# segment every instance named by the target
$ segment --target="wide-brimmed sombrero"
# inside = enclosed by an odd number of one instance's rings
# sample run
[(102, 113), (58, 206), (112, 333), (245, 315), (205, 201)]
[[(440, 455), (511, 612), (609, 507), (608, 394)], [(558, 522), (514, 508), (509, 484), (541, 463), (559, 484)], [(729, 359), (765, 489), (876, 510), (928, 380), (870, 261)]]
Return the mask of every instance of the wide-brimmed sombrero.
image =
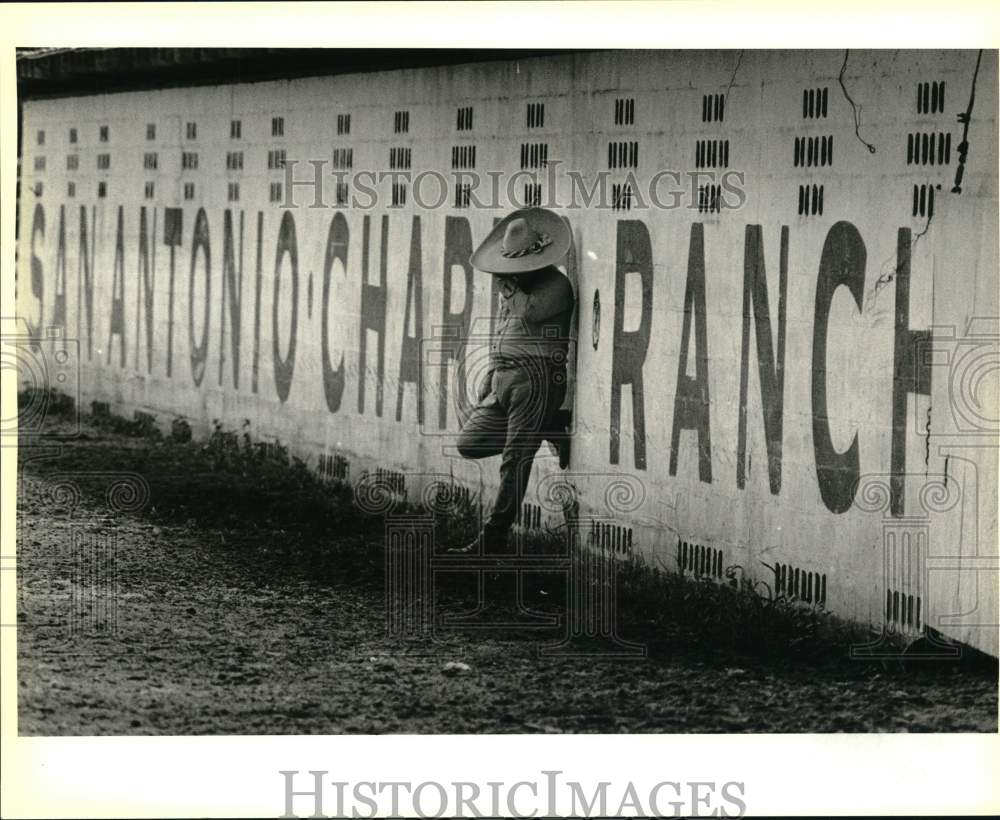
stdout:
[(533, 207), (514, 211), (497, 224), (469, 259), (474, 268), (496, 275), (515, 275), (543, 268), (561, 262), (571, 247), (572, 237), (565, 220), (558, 214), (548, 209)]

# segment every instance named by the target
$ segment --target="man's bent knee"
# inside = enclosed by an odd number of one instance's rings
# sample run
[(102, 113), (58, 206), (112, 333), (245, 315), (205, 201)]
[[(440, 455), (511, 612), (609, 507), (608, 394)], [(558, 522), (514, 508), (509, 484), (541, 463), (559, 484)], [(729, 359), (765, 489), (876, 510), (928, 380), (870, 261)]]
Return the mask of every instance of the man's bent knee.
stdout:
[(468, 435), (463, 432), (460, 435), (457, 444), (458, 453), (464, 458), (469, 459), (477, 459), (486, 457), (497, 454), (497, 449), (489, 446), (483, 439), (482, 435)]

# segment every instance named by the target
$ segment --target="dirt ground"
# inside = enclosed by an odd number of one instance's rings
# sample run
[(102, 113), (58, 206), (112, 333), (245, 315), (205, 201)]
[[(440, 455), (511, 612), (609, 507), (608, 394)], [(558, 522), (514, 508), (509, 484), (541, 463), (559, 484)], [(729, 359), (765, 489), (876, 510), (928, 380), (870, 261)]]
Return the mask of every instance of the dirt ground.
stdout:
[[(67, 491), (59, 474), (62, 455), (39, 461), (22, 452), (18, 513), (18, 630), (19, 731), (22, 735), (652, 732), (762, 732), (997, 731), (997, 670), (944, 668), (932, 674), (869, 663), (792, 663), (733, 655), (678, 634), (640, 660), (539, 657), (537, 638), (456, 632), (444, 633), (434, 647), (385, 637), (383, 589), (338, 579), (335, 571), (310, 572), (309, 561), (285, 562), (286, 522), (255, 523), (252, 532), (162, 513), (153, 481), (149, 503), (114, 502)], [(89, 428), (85, 440), (63, 450), (112, 446), (140, 455), (148, 443)], [(80, 562), (87, 550), (114, 560), (114, 588), (90, 573), (101, 561)]]

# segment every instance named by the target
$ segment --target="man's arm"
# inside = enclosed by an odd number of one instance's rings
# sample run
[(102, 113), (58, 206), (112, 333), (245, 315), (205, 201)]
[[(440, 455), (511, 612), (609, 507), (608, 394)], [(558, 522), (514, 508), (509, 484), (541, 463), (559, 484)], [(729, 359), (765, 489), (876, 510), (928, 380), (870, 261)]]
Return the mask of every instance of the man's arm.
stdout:
[[(484, 378), (480, 383), (476, 401), (481, 402), (485, 400), (492, 390), (492, 377), (496, 366), (495, 357), (492, 347), (493, 339), (491, 336), (491, 349), (489, 355), (487, 370)], [(509, 296), (513, 289), (513, 283), (506, 280), (501, 280), (500, 286), (503, 296)], [(496, 312), (501, 310), (501, 318), (498, 323), (502, 320), (502, 311), (498, 306), (495, 299), (492, 305), (493, 316), (496, 318)], [(500, 329), (494, 329), (494, 334)]]
[(477, 396), (477, 402), (483, 402), (490, 393), (492, 389), (492, 379), (494, 367), (491, 355), (489, 367), (484, 379), (480, 384)]

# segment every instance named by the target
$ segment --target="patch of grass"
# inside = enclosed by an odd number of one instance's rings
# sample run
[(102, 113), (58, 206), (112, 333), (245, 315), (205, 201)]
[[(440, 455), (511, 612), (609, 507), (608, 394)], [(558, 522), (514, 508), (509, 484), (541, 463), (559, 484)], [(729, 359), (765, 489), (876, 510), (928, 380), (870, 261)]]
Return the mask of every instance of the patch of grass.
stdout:
[(29, 416), (33, 418), (41, 416), (62, 419), (71, 417), (75, 414), (76, 404), (73, 397), (54, 388), (48, 388), (28, 387), (19, 391), (18, 396), (19, 415)]
[(784, 596), (772, 596), (766, 586), (749, 581), (738, 566), (729, 568), (728, 581), (722, 583), (652, 566), (642, 556), (623, 562), (619, 570), (622, 623), (649, 643), (656, 644), (659, 636), (678, 630), (728, 652), (785, 659), (829, 654), (833, 650), (846, 657), (849, 646), (868, 639), (866, 628), (839, 619), (822, 609)]
[[(101, 500), (103, 476), (109, 471), (139, 473), (150, 486), (151, 505), (143, 512), (166, 523), (186, 523), (192, 526), (247, 529), (282, 528), (304, 532), (327, 531), (361, 515), (352, 505), (351, 487), (325, 481), (279, 442), (257, 442), (244, 429), (241, 434), (224, 430), (219, 422), (206, 442), (177, 440), (176, 434), (164, 440), (150, 415), (140, 413), (130, 420), (109, 412), (82, 415), (82, 423), (109, 436), (86, 436), (66, 446), (58, 458), (38, 461), (39, 472), (54, 471), (72, 474), (83, 491), (93, 490), (94, 499)], [(138, 447), (115, 436), (142, 440)]]
[(107, 432), (130, 437), (149, 439), (158, 439), (162, 436), (155, 423), (155, 419), (149, 414), (137, 411), (131, 420), (115, 414), (101, 415), (90, 415), (86, 417), (97, 429)]

